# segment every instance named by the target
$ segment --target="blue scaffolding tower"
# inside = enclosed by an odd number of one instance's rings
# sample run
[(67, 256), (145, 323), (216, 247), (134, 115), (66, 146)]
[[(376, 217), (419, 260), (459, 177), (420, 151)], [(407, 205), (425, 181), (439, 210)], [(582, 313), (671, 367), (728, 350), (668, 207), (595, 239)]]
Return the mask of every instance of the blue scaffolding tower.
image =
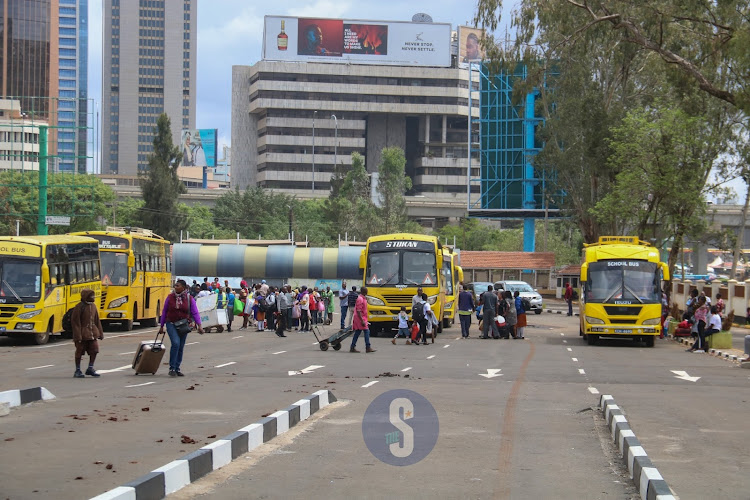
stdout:
[[(533, 159), (542, 148), (536, 138), (536, 130), (543, 120), (535, 115), (535, 104), (540, 92), (535, 89), (527, 94), (522, 104), (513, 104), (513, 84), (526, 78), (526, 67), (520, 66), (513, 72), (491, 73), (485, 64), (472, 63), (469, 68), (469, 82), (478, 81), (479, 107), (479, 118), (472, 118), (469, 127), (470, 164), (469, 168), (468, 207), (469, 217), (524, 219), (524, 251), (533, 252), (535, 248), (535, 219), (559, 215), (559, 209), (549, 203), (549, 182), (541, 172), (537, 172), (533, 165)], [(469, 92), (469, 110), (477, 93)], [(472, 187), (479, 185), (478, 197)], [(479, 165), (472, 165), (472, 159), (478, 159)], [(472, 172), (479, 173), (478, 179)]]

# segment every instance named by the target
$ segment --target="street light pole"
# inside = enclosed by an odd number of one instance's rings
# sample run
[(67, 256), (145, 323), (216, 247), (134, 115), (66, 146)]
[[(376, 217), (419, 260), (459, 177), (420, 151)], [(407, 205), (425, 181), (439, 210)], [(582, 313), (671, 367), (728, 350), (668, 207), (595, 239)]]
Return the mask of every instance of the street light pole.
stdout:
[(312, 129), (312, 191), (314, 196), (315, 188), (315, 131), (315, 118), (317, 113), (316, 109), (313, 114)]
[(334, 113), (333, 115), (332, 113), (331, 118), (333, 118), (335, 122), (335, 133), (334, 154), (334, 171), (337, 165), (337, 144), (338, 142), (337, 137), (338, 131), (337, 118)]

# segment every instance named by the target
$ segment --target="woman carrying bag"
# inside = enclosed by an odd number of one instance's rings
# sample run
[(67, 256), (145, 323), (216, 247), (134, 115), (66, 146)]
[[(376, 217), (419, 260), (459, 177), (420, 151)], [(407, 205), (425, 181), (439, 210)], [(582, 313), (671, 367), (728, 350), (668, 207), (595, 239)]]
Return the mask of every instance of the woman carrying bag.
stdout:
[(180, 370), (186, 338), (191, 329), (191, 318), (200, 335), (204, 333), (201, 326), (200, 315), (195, 300), (188, 292), (187, 283), (183, 280), (178, 280), (174, 286), (174, 291), (170, 293), (165, 301), (161, 316), (159, 334), (164, 333), (165, 327), (171, 343), (169, 366), (169, 376), (184, 376)]

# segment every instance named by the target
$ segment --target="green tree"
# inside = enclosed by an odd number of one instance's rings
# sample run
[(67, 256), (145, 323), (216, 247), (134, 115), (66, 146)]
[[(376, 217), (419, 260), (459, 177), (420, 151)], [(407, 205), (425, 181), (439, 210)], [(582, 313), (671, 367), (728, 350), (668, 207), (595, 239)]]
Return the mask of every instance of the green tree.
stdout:
[[(104, 184), (98, 177), (91, 175), (62, 173), (48, 175), (48, 215), (71, 216), (70, 226), (49, 226), (49, 234), (62, 234), (68, 232), (102, 229), (107, 221), (99, 217), (109, 212), (108, 206), (114, 201), (115, 195), (111, 187)], [(20, 221), (21, 234), (27, 235), (35, 234), (38, 214), (39, 181), (37, 172), (8, 171), (0, 173), (0, 230), (5, 234), (15, 234), (16, 220)]]
[(113, 203), (112, 212), (108, 212), (108, 220), (114, 225), (121, 227), (145, 227), (142, 216), (144, 204), (143, 200), (132, 198), (127, 198), (123, 200), (116, 200), (116, 203)]
[(350, 239), (364, 240), (373, 234), (377, 234), (378, 228), (382, 226), (377, 209), (371, 201), (370, 192), (370, 184), (368, 175), (364, 165), (364, 160), (359, 153), (353, 153), (351, 168), (347, 173), (339, 190), (335, 195), (333, 188), (324, 205), (324, 213), (332, 223), (330, 231), (338, 234), (331, 236), (346, 235)]
[(153, 151), (149, 157), (149, 169), (145, 172), (139, 172), (142, 193), (144, 204), (142, 211), (142, 219), (145, 227), (170, 240), (175, 241), (179, 238), (180, 230), (186, 228), (186, 220), (181, 217), (177, 217), (179, 196), (187, 192), (186, 188), (177, 175), (177, 169), (182, 159), (182, 154), (172, 140), (171, 123), (166, 113), (162, 113), (158, 118), (154, 133)]
[(390, 147), (382, 150), (382, 161), (378, 168), (378, 184), (376, 190), (380, 205), (377, 211), (379, 213), (383, 233), (392, 233), (406, 230), (408, 222), (406, 204), (404, 195), (412, 186), (411, 179), (405, 175), (405, 169), (406, 161), (403, 150), (397, 147)]
[(269, 192), (260, 187), (250, 187), (243, 192), (236, 190), (230, 191), (217, 199), (213, 212), (214, 222), (218, 228), (240, 233), (241, 238), (256, 239), (259, 235), (265, 239), (286, 239), (288, 235), (288, 220), (290, 207), (295, 208), (295, 199), (289, 195)]

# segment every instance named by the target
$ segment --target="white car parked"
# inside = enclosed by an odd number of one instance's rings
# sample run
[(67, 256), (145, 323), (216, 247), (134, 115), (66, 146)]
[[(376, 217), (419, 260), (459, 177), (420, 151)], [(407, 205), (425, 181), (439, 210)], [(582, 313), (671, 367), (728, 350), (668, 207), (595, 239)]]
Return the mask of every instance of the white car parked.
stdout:
[(531, 304), (531, 309), (537, 314), (541, 314), (543, 309), (543, 299), (541, 295), (526, 282), (522, 281), (496, 281), (494, 285), (495, 290), (506, 290), (512, 292), (519, 291), (520, 297), (528, 299)]

